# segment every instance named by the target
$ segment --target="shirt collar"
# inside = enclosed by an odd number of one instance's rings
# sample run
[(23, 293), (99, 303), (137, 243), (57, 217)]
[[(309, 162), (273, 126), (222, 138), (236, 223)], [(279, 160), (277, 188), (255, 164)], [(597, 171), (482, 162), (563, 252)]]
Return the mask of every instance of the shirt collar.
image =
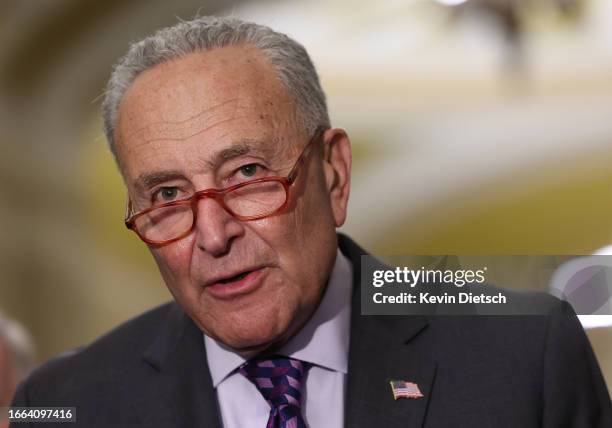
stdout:
[[(338, 372), (347, 373), (350, 324), (350, 301), (352, 290), (352, 265), (338, 248), (336, 259), (322, 300), (312, 317), (301, 330), (279, 349), (277, 353), (305, 361)], [(204, 340), (208, 364), (214, 387), (216, 386), (247, 360), (229, 348), (204, 334)]]

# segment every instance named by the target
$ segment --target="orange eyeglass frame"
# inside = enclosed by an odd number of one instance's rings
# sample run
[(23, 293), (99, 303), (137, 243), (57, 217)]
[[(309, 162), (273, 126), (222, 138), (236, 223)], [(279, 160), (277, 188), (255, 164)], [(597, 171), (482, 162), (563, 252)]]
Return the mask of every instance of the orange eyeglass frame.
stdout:
[[(286, 177), (274, 176), (261, 178), (244, 182), (222, 189), (211, 188), (202, 190), (195, 193), (188, 198), (180, 200), (168, 202), (157, 206), (147, 208), (136, 213), (132, 213), (133, 208), (131, 200), (128, 198), (125, 220), (124, 221), (127, 228), (135, 232), (142, 241), (150, 245), (165, 245), (179, 240), (185, 237), (191, 233), (196, 223), (197, 215), (197, 204), (200, 199), (207, 198), (213, 199), (227, 212), (240, 221), (251, 221), (260, 219), (280, 213), (287, 207), (290, 196), (290, 187), (295, 181), (301, 168), (310, 152), (312, 148), (322, 135), (326, 128), (320, 126), (306, 145), (289, 173)], [(258, 215), (250, 216), (242, 216), (235, 213), (226, 204), (224, 199), (227, 194), (247, 186), (266, 182), (278, 182), (283, 186), (286, 195), (285, 200), (282, 205), (270, 212)], [(138, 230), (135, 223), (136, 219), (155, 210), (181, 205), (190, 205), (192, 210), (193, 219), (191, 228), (178, 236), (170, 239), (161, 241), (151, 240), (143, 236)]]

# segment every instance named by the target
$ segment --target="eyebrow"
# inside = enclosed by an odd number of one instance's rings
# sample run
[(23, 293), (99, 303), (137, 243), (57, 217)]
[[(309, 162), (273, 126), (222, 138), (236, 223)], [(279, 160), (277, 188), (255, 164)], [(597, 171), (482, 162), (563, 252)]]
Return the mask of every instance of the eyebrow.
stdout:
[(231, 146), (218, 152), (214, 154), (212, 160), (206, 161), (210, 168), (214, 170), (215, 169), (222, 164), (227, 161), (244, 155), (249, 153), (253, 151), (251, 146), (248, 144), (243, 142)]
[[(278, 150), (271, 147), (265, 147), (265, 142), (260, 140), (243, 139), (213, 154), (212, 159), (202, 161), (206, 169), (215, 171), (224, 163), (228, 161), (247, 154), (252, 153), (263, 155), (270, 155)], [(184, 174), (177, 170), (168, 170), (142, 174), (136, 179), (136, 186), (140, 191), (145, 190), (168, 181), (185, 178)]]
[(268, 141), (253, 139), (242, 139), (239, 141), (235, 142), (228, 147), (219, 151), (214, 154), (211, 159), (206, 161), (207, 166), (212, 170), (216, 169), (225, 162), (249, 153), (256, 154), (263, 156), (270, 156), (279, 149), (267, 145)]
[(136, 186), (140, 191), (151, 188), (159, 184), (172, 180), (184, 178), (184, 176), (181, 172), (174, 170), (167, 171), (161, 171), (148, 174), (142, 174), (137, 178), (136, 182)]

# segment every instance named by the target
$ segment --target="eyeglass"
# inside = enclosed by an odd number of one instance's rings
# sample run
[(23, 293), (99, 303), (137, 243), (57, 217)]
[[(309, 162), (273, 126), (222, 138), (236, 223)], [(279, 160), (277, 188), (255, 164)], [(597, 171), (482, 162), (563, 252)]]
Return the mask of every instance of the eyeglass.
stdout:
[(290, 190), (297, 177), (299, 171), (312, 148), (322, 135), (325, 128), (319, 127), (305, 147), (289, 173), (286, 177), (275, 176), (265, 177), (244, 182), (222, 189), (207, 189), (199, 191), (187, 198), (180, 200), (168, 202), (133, 213), (132, 201), (128, 199), (125, 222), (126, 227), (134, 231), (143, 242), (152, 245), (162, 245), (171, 243), (181, 239), (191, 233), (196, 222), (198, 200), (205, 198), (214, 199), (221, 207), (235, 218), (241, 221), (250, 221), (265, 218), (281, 212), (287, 207), (290, 195)]

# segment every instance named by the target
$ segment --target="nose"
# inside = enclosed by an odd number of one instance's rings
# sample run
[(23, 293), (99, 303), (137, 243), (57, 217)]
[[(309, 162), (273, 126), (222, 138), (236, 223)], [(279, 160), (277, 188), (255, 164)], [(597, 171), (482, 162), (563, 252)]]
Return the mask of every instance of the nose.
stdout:
[(211, 198), (206, 197), (197, 201), (197, 218), (194, 226), (196, 237), (196, 244), (198, 248), (210, 254), (214, 257), (221, 257), (229, 252), (234, 239), (244, 234), (244, 227), (242, 223), (236, 219), (221, 206), (218, 202)]

